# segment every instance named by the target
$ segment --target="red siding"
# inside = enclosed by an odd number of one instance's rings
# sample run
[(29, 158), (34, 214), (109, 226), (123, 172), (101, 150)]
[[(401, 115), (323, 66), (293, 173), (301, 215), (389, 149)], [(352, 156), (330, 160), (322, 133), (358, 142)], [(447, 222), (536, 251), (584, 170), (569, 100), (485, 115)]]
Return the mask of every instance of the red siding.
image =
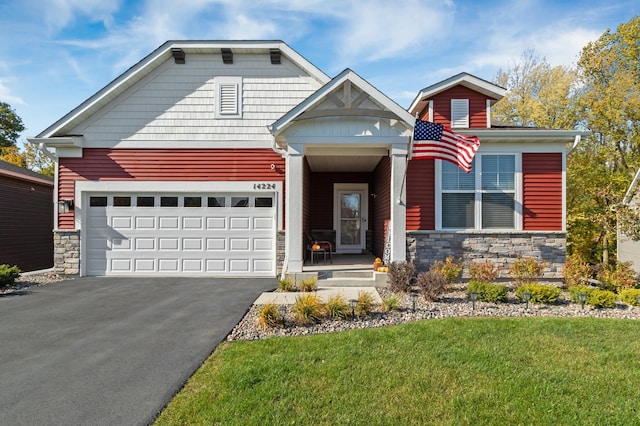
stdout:
[[(469, 99), (470, 128), (487, 128), (486, 101), (487, 97), (466, 87), (459, 85), (438, 94), (431, 99), (433, 102), (434, 116), (433, 121), (449, 128), (451, 127), (451, 99)], [(424, 120), (428, 120), (428, 107), (420, 113), (420, 118)]]
[(435, 175), (434, 160), (422, 160), (418, 161), (410, 161), (407, 172), (406, 183), (406, 189), (407, 193), (406, 200), (407, 207), (406, 212), (406, 228), (408, 231), (417, 230), (431, 230), (435, 229)]
[(376, 196), (371, 199), (373, 215), (373, 225), (372, 246), (373, 254), (379, 257), (383, 258), (385, 239), (385, 223), (390, 220), (391, 208), (390, 182), (391, 176), (391, 167), (389, 157), (384, 157), (377, 166), (374, 172), (373, 187), (372, 192)]
[[(59, 199), (74, 199), (75, 180), (102, 180), (179, 181), (284, 181), (285, 162), (283, 158), (270, 149), (83, 149), (83, 158), (61, 158), (59, 168)], [(59, 229), (74, 229), (74, 213), (59, 215)], [(270, 164), (275, 164), (276, 168), (272, 169)]]
[(562, 153), (523, 153), (522, 157), (523, 179), (523, 230), (562, 230), (563, 224), (562, 212), (563, 208), (562, 195)]
[(53, 266), (53, 183), (47, 184), (38, 183), (4, 176), (0, 176), (0, 197), (1, 201), (0, 216), (0, 264), (17, 265), (22, 271), (30, 271), (49, 268)]

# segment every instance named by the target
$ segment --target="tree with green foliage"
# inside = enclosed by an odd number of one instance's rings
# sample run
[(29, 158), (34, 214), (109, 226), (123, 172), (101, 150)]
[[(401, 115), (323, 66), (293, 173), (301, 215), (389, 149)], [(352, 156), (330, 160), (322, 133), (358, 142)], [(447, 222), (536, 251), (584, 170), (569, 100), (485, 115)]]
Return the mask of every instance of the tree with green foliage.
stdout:
[[(578, 69), (582, 87), (579, 103), (586, 127), (592, 131), (592, 136), (588, 137), (568, 159), (567, 177), (569, 246), (571, 251), (592, 262), (608, 264), (615, 253), (616, 233), (616, 223), (625, 223), (637, 228), (637, 212), (627, 208), (622, 203), (626, 191), (640, 163), (640, 43), (640, 17), (634, 17), (629, 22), (619, 25), (616, 32), (607, 31), (597, 40), (588, 44), (584, 47), (578, 63)], [(629, 228), (632, 235), (640, 235)]]
[(15, 112), (8, 103), (0, 102), (0, 148), (4, 148), (12, 146), (16, 146), (18, 138), (21, 132), (25, 129), (21, 119)]
[(579, 122), (577, 103), (578, 95), (578, 77), (576, 71), (570, 68), (561, 66), (551, 67), (545, 58), (541, 58), (532, 50), (526, 50), (518, 60), (507, 70), (499, 70), (494, 79), (496, 84), (507, 89), (507, 95), (492, 107), (492, 117), (498, 121), (517, 126), (559, 129), (573, 129)]

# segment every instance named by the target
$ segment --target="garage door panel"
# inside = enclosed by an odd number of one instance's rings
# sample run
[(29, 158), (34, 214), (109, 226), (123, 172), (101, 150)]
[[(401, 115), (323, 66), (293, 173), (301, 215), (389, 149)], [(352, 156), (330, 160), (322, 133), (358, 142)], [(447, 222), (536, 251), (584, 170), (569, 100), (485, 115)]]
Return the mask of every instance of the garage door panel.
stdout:
[(194, 230), (192, 229), (198, 230), (203, 229), (203, 218), (201, 217), (184, 217), (182, 220), (183, 223), (182, 228), (186, 230)]
[(118, 230), (128, 230), (132, 229), (132, 217), (130, 216), (115, 216), (111, 218), (111, 225), (113, 229)]
[(156, 238), (152, 237), (139, 237), (135, 238), (135, 246), (136, 250), (155, 250), (156, 244)]
[(112, 250), (130, 250), (131, 248), (131, 240), (127, 238), (111, 238), (110, 241), (110, 246)]
[(155, 217), (141, 216), (135, 218), (135, 225), (136, 229), (141, 230), (152, 230), (156, 229), (156, 219)]
[[(121, 274), (173, 275), (178, 273), (215, 276), (246, 276), (250, 275), (271, 276), (275, 273), (275, 231), (276, 227), (275, 208), (266, 206), (261, 193), (260, 206), (256, 207), (255, 196), (239, 195), (237, 199), (247, 203), (237, 207), (230, 207), (230, 195), (223, 196), (213, 195), (221, 200), (218, 205), (209, 207), (206, 201), (209, 195), (173, 194), (169, 198), (178, 198), (177, 206), (162, 206), (159, 201), (160, 195), (154, 195), (156, 202), (137, 206), (137, 197), (150, 198), (148, 194), (129, 194), (109, 194), (107, 207), (87, 208), (81, 237), (86, 237), (83, 248), (86, 255), (86, 273), (90, 275)], [(131, 197), (132, 207), (114, 207), (116, 197)], [(206, 200), (201, 205), (193, 204), (191, 198)]]
[(206, 241), (206, 249), (209, 251), (222, 251), (226, 250), (226, 238), (207, 238)]
[(159, 229), (161, 230), (174, 229), (179, 229), (179, 225), (180, 221), (178, 217), (159, 217)]
[(185, 238), (182, 240), (182, 244), (183, 250), (202, 250), (203, 244), (203, 242), (201, 238)]
[(179, 241), (177, 237), (173, 237), (175, 238), (159, 238), (158, 242), (158, 246), (160, 251), (165, 251), (169, 250), (174, 251), (179, 249)]

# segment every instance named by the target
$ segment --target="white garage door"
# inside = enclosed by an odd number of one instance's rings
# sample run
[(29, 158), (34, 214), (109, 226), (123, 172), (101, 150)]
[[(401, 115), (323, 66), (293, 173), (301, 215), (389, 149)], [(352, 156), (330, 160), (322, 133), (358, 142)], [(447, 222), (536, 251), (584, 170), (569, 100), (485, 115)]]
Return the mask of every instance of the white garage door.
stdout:
[(276, 223), (274, 198), (272, 194), (139, 194), (122, 193), (104, 194), (87, 194), (86, 213), (87, 225), (83, 234), (87, 275), (174, 275), (239, 276), (275, 276), (275, 237)]

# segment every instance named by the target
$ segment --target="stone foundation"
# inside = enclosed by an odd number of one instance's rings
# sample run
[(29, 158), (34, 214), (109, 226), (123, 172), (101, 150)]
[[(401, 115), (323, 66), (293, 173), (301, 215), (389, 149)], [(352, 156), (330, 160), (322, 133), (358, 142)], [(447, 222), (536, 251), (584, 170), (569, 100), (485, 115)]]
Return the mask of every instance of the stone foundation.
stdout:
[[(407, 259), (414, 262), (418, 271), (426, 271), (436, 261), (445, 259), (449, 256), (462, 259), (467, 264), (474, 260), (488, 260), (499, 268), (499, 277), (504, 278), (509, 277), (509, 266), (519, 257), (530, 257), (548, 262), (544, 270), (543, 278), (553, 280), (560, 280), (566, 256), (566, 232), (511, 232), (505, 233), (417, 231), (407, 233)], [(462, 278), (469, 278), (466, 266)]]
[(80, 230), (53, 230), (54, 250), (54, 272), (66, 275), (77, 275), (80, 271)]
[(286, 231), (281, 230), (276, 233), (276, 267), (277, 271), (276, 272), (278, 276), (282, 273), (282, 268), (284, 263), (285, 255), (285, 241)]

